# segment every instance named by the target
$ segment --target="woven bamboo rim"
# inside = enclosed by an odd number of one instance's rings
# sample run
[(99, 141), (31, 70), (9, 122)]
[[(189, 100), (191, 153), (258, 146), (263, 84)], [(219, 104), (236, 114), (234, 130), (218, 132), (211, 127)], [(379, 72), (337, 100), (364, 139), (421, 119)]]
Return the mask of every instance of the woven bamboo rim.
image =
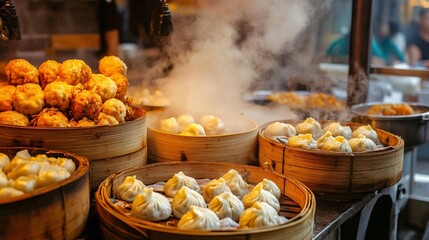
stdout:
[[(161, 239), (174, 236), (174, 239), (198, 239), (211, 238), (234, 239), (266, 239), (267, 237), (271, 239), (311, 239), (313, 234), (313, 223), (315, 211), (315, 199), (313, 193), (304, 185), (295, 179), (283, 176), (279, 174), (253, 166), (224, 163), (192, 162), (186, 163), (163, 163), (151, 164), (138, 168), (128, 169), (111, 175), (101, 184), (95, 196), (98, 215), (100, 216), (100, 223), (106, 235), (113, 234), (109, 237), (114, 239), (115, 234), (118, 238), (135, 239), (149, 238), (152, 239)], [(175, 227), (162, 225), (148, 221), (133, 217), (127, 216), (111, 203), (110, 198), (116, 188), (127, 175), (138, 175), (142, 171), (153, 173), (145, 178), (152, 180), (148, 184), (163, 180), (169, 175), (171, 176), (178, 171), (185, 171), (188, 175), (196, 177), (200, 176), (204, 176), (208, 177), (213, 176), (219, 177), (224, 173), (233, 168), (240, 172), (247, 172), (249, 179), (253, 180), (257, 179), (261, 180), (265, 177), (274, 181), (285, 195), (297, 203), (301, 208), (301, 212), (285, 223), (277, 226), (260, 228), (246, 229), (241, 229), (233, 231), (186, 231), (180, 230)], [(162, 172), (161, 177), (156, 174)], [(139, 177), (146, 177), (142, 175)]]

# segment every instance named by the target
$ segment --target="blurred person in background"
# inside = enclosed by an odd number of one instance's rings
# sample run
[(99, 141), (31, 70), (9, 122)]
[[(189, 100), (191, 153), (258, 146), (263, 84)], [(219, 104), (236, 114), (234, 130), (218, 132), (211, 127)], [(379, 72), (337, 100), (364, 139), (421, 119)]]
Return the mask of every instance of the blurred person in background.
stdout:
[(100, 49), (98, 55), (102, 56), (107, 55), (113, 55), (117, 56), (119, 47), (119, 30), (121, 25), (121, 21), (116, 2), (115, 0), (99, 0), (98, 11), (98, 19), (100, 38)]
[(429, 67), (429, 8), (422, 8), (419, 13), (418, 24), (420, 29), (412, 35), (409, 39), (407, 53), (408, 51), (409, 64), (412, 66), (418, 66)]

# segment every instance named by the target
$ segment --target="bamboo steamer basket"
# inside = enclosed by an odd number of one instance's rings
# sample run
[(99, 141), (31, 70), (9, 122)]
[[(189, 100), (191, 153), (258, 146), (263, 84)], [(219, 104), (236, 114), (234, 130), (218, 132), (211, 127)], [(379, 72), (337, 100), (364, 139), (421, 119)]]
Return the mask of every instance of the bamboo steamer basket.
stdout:
[[(258, 125), (253, 121), (243, 116), (227, 114), (217, 114), (225, 123), (227, 129), (225, 134), (220, 135), (200, 136), (185, 136), (167, 133), (158, 130), (159, 120), (173, 116), (180, 115), (167, 115), (162, 111), (153, 111), (148, 114), (148, 162), (195, 161), (222, 162), (241, 164), (257, 164), (257, 143)], [(228, 125), (235, 127), (228, 129)], [(199, 119), (200, 114), (194, 119)]]
[[(151, 164), (137, 168), (127, 169), (116, 173), (107, 178), (100, 186), (96, 194), (96, 207), (100, 221), (101, 233), (104, 239), (183, 239), (189, 240), (206, 239), (232, 239), (237, 240), (276, 239), (311, 239), (313, 235), (313, 224), (315, 212), (315, 198), (312, 192), (304, 185), (295, 179), (283, 176), (274, 172), (262, 169), (258, 167), (246, 165), (214, 162), (190, 162), (184, 163), (176, 162)], [(231, 169), (237, 170), (247, 182), (255, 184), (267, 178), (275, 182), (279, 187), (283, 195), (281, 201), (281, 215), (288, 217), (289, 221), (283, 224), (271, 227), (244, 229), (232, 231), (184, 231), (172, 226), (163, 225), (127, 215), (112, 204), (110, 197), (114, 196), (116, 188), (122, 183), (126, 176), (135, 175), (147, 185), (161, 181), (166, 181), (176, 173), (182, 171), (187, 175), (196, 178), (208, 178), (213, 179), (218, 178)]]
[(13, 147), (17, 146), (30, 147), (35, 147), (51, 149), (58, 149), (84, 156), (90, 161), (91, 178), (90, 179), (91, 188), (96, 190), (99, 184), (108, 176), (112, 173), (128, 167), (140, 166), (146, 164), (147, 160), (147, 138), (146, 113), (143, 109), (135, 108), (135, 119), (121, 124), (110, 126), (79, 127), (73, 128), (35, 127), (24, 127), (0, 124), (0, 147)]
[[(45, 149), (35, 148), (28, 148), (29, 153), (33, 156), (39, 154), (45, 154), (51, 157), (64, 157), (72, 159), (76, 165), (76, 171), (68, 178), (58, 183), (36, 189), (33, 191), (17, 197), (0, 200), (0, 239), (76, 239), (84, 230), (89, 212), (90, 204), (89, 163), (86, 158), (69, 153), (58, 151), (50, 151)], [(4, 153), (12, 158), (19, 151), (26, 148), (8, 148), (0, 147), (0, 152)]]
[[(320, 150), (308, 150), (286, 146), (285, 144), (267, 138), (262, 135), (264, 127), (259, 132), (259, 165), (271, 168), (276, 172), (296, 178), (311, 189), (315, 193), (317, 197), (330, 200), (354, 200), (362, 197), (371, 192), (391, 186), (398, 182), (402, 175), (404, 146), (404, 141), (399, 137), (383, 130), (375, 128), (380, 141), (385, 147), (379, 150), (364, 152), (357, 152), (352, 154), (335, 152)], [(362, 124), (353, 123), (347, 123), (353, 130)]]

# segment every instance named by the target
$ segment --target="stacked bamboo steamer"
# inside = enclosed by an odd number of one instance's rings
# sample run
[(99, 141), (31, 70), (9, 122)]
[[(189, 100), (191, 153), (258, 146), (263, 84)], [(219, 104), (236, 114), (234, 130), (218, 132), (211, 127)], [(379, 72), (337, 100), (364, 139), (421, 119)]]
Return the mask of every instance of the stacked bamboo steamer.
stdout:
[[(17, 197), (9, 198), (0, 200), (0, 239), (77, 239), (86, 226), (90, 205), (89, 164), (88, 160), (84, 157), (61, 151), (53, 151), (44, 149), (32, 148), (28, 148), (30, 155), (45, 154), (49, 157), (65, 157), (73, 160), (76, 165), (76, 171), (68, 178), (60, 182), (45, 187), (41, 187), (33, 191)], [(5, 154), (12, 158), (18, 152), (26, 148), (8, 148), (0, 147), (0, 152)]]
[[(243, 116), (229, 113), (219, 113), (215, 115), (223, 120), (227, 129), (225, 134), (218, 135), (196, 136), (185, 136), (163, 132), (159, 130), (159, 120), (174, 116), (179, 116), (180, 114), (165, 110), (153, 111), (148, 113), (148, 161), (153, 162), (190, 161), (223, 162), (241, 164), (249, 164), (256, 163), (257, 153), (257, 143), (258, 125), (253, 121)], [(195, 120), (205, 114), (194, 114)]]
[[(276, 173), (253, 166), (227, 163), (199, 162), (170, 162), (164, 163), (150, 164), (142, 167), (127, 169), (112, 175), (103, 182), (96, 193), (96, 207), (100, 219), (101, 233), (105, 239), (208, 239), (273, 239), (311, 239), (313, 235), (315, 208), (315, 198), (312, 192), (304, 185), (295, 179), (283, 176)], [(130, 216), (113, 204), (111, 198), (115, 195), (116, 189), (126, 177), (134, 175), (146, 184), (152, 184), (161, 181), (166, 181), (177, 172), (182, 171), (190, 177), (215, 179), (220, 177), (230, 169), (234, 169), (239, 172), (248, 183), (255, 184), (266, 178), (272, 180), (280, 189), (282, 193), (280, 214), (290, 218), (287, 222), (279, 225), (270, 227), (243, 229), (223, 231), (188, 231), (180, 230), (174, 227), (147, 221)]]
[[(307, 150), (288, 146), (283, 143), (267, 138), (263, 135), (263, 131), (268, 123), (259, 130), (259, 164), (264, 167), (269, 168), (278, 173), (296, 178), (307, 186), (320, 198), (334, 200), (351, 200), (358, 199), (371, 192), (385, 188), (393, 185), (401, 179), (403, 163), (404, 142), (400, 137), (380, 129), (374, 129), (378, 135), (380, 141), (385, 147), (379, 150), (363, 152), (347, 153), (341, 153), (329, 151), (317, 150)], [(349, 123), (347, 124), (353, 130), (362, 125), (357, 123)], [(288, 123), (293, 124), (298, 122), (292, 121), (282, 121)]]
[[(142, 109), (131, 105), (129, 108), (133, 112), (131, 120), (116, 125), (104, 126), (76, 127), (40, 127), (20, 126), (0, 124), (0, 146), (5, 147), (23, 146), (28, 147), (37, 147), (49, 149), (58, 149), (74, 153), (85, 157), (90, 161), (91, 177), (90, 181), (92, 190), (96, 190), (100, 183), (112, 173), (128, 167), (140, 166), (146, 164), (147, 160), (147, 139), (146, 112)], [(123, 64), (124, 69), (118, 69), (114, 64), (106, 64), (102, 72), (100, 65), (100, 73), (109, 72), (113, 74), (119, 73), (125, 76), (127, 67)], [(128, 83), (128, 79), (124, 88), (126, 93)], [(120, 59), (113, 56), (108, 57), (119, 59), (119, 63), (123, 63)], [(122, 98), (127, 99), (127, 96), (122, 96), (121, 100), (126, 103)], [(92, 74), (88, 65), (89, 70), (86, 74)], [(27, 62), (22, 59), (16, 59), (22, 62)], [(41, 85), (46, 84), (40, 79)], [(58, 73), (57, 81), (60, 77), (60, 73)], [(81, 61), (74, 59), (70, 61)], [(79, 71), (75, 69), (72, 71)], [(67, 81), (63, 79), (60, 81)]]

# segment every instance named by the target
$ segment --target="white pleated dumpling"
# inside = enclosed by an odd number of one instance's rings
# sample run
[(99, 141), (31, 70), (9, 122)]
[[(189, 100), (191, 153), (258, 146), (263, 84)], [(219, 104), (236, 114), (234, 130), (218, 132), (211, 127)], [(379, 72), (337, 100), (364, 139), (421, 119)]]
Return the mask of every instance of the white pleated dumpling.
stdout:
[(142, 193), (145, 186), (142, 181), (138, 180), (135, 175), (133, 176), (127, 176), (123, 182), (118, 187), (116, 190), (116, 195), (118, 198), (128, 202), (133, 202), (137, 195), (141, 194)]
[(64, 168), (71, 174), (73, 174), (74, 173), (76, 169), (76, 165), (72, 159), (67, 158), (59, 157), (55, 165), (56, 165), (60, 166)]
[(180, 219), (187, 211), (189, 211), (191, 206), (196, 206), (205, 208), (207, 205), (202, 195), (194, 190), (191, 189), (186, 186), (183, 186), (177, 193), (174, 197), (172, 202), (172, 206), (173, 214), (175, 217)]
[(277, 137), (286, 137), (288, 138), (296, 135), (296, 132), (295, 127), (290, 124), (280, 122), (276, 122), (268, 125), (265, 129), (263, 133), (264, 136), (268, 138), (274, 139)]
[(348, 140), (348, 142), (353, 152), (359, 152), (376, 150), (377, 148), (377, 147), (374, 141), (368, 138), (363, 135), (359, 135), (357, 138), (353, 138)]
[(331, 140), (335, 138), (333, 137), (331, 132), (329, 130), (327, 131), (323, 134), (323, 135), (318, 138), (316, 142), (317, 142), (317, 148), (322, 149), (324, 144), (329, 140)]
[(8, 179), (13, 179), (17, 178), (21, 176), (38, 175), (41, 166), (39, 163), (39, 162), (32, 161), (28, 161), (18, 165), (14, 168), (8, 173), (7, 174)]
[(10, 163), (10, 159), (9, 158), (6, 154), (2, 153), (0, 153), (0, 169), (2, 170)]
[(205, 186), (202, 192), (203, 192), (203, 196), (206, 202), (208, 203), (216, 196), (222, 193), (227, 192), (231, 192), (231, 190), (228, 186), (225, 180), (221, 177), (222, 178), (212, 180), (208, 183)]
[(180, 127), (177, 121), (173, 116), (172, 118), (164, 119), (159, 122), (160, 131), (173, 134), (178, 134), (179, 132)]
[(169, 218), (172, 212), (172, 209), (169, 200), (164, 196), (158, 193), (154, 192), (152, 188), (144, 188), (142, 192), (136, 196), (133, 202), (131, 210), (131, 215), (145, 220), (152, 221), (161, 221)]
[(246, 208), (252, 207), (254, 203), (259, 202), (264, 202), (270, 205), (271, 206), (278, 212), (280, 211), (280, 204), (278, 199), (270, 192), (263, 189), (263, 185), (258, 185), (253, 189), (251, 193), (245, 195), (242, 200), (245, 207)]
[(70, 173), (64, 168), (59, 166), (48, 165), (44, 165), (40, 167), (40, 170), (38, 174), (37, 186), (41, 186), (41, 187), (49, 185), (55, 183), (57, 183), (69, 177), (70, 177)]
[(5, 199), (9, 198), (16, 197), (20, 196), (24, 194), (25, 193), (21, 191), (10, 187), (2, 187), (4, 188), (0, 188), (0, 199)]
[(21, 191), (26, 192), (30, 192), (34, 190), (36, 188), (37, 182), (38, 177), (35, 175), (30, 175), (28, 176), (19, 176), (18, 178), (14, 179), (9, 179), (8, 183), (7, 185)]
[(369, 125), (365, 125), (359, 127), (352, 132), (352, 137), (354, 138), (358, 138), (360, 134), (370, 139), (376, 143), (379, 143), (378, 136), (375, 130)]
[(3, 169), (0, 169), (0, 188), (3, 187), (5, 187), (7, 185), (8, 181), (6, 174), (1, 170)]
[(204, 129), (206, 134), (209, 135), (219, 135), (224, 133), (225, 131), (225, 126), (223, 121), (219, 118), (215, 116), (211, 115), (205, 115), (201, 117), (200, 122)]
[(244, 210), (244, 206), (240, 199), (234, 195), (230, 192), (224, 192), (214, 197), (210, 202), (208, 207), (214, 212), (215, 212), (219, 219), (223, 219), (228, 217), (237, 222), (238, 222), (239, 219), (241, 215)]
[(322, 129), (320, 123), (318, 122), (313, 118), (310, 117), (305, 120), (305, 121), (298, 124), (295, 127), (297, 134), (310, 134), (316, 139), (320, 136), (322, 135)]
[(192, 123), (185, 127), (183, 131), (179, 134), (181, 135), (186, 136), (206, 136), (206, 134), (205, 130), (202, 125), (196, 123)]
[(352, 151), (352, 150), (347, 140), (342, 136), (338, 136), (334, 138), (326, 141), (324, 145), (323, 145), (321, 149), (331, 151), (338, 152), (342, 152), (351, 153)]
[(272, 226), (277, 225), (283, 223), (277, 212), (273, 207), (268, 204), (264, 202), (255, 202), (251, 207), (246, 209), (241, 216), (239, 222), (240, 228), (250, 228), (259, 227)]
[(305, 149), (317, 149), (317, 143), (313, 138), (312, 134), (299, 134), (299, 135), (291, 137), (288, 142), (287, 145), (293, 147)]
[(196, 206), (191, 206), (189, 212), (185, 213), (178, 223), (177, 228), (184, 230), (199, 230), (203, 231), (214, 230), (220, 230), (220, 221), (218, 217), (214, 212), (209, 209)]
[(180, 133), (189, 125), (196, 122), (195, 121), (194, 118), (190, 115), (188, 114), (184, 114), (186, 115), (181, 115), (178, 117), (177, 118), (177, 122), (179, 125), (179, 133)]
[(221, 177), (226, 181), (228, 186), (231, 190), (232, 193), (238, 197), (241, 198), (250, 191), (248, 189), (248, 184), (244, 181), (242, 177), (236, 170), (232, 169), (225, 174)]
[(185, 186), (198, 192), (200, 192), (200, 190), (199, 186), (197, 182), (194, 178), (187, 176), (182, 172), (181, 171), (176, 174), (170, 179), (168, 180), (164, 186), (164, 191), (166, 195), (170, 197), (174, 197), (179, 190), (184, 186)]
[(268, 179), (264, 178), (262, 182), (258, 183), (255, 187), (255, 188), (259, 186), (260, 185), (262, 185), (262, 189), (263, 189), (271, 193), (278, 199), (279, 199), (281, 195), (281, 191), (279, 187), (272, 181)]
[(325, 134), (328, 130), (329, 131), (331, 132), (333, 137), (339, 136), (343, 136), (344, 138), (349, 139), (352, 137), (352, 132), (350, 127), (348, 126), (343, 126), (338, 122), (333, 122), (328, 124), (324, 127), (323, 131)]

